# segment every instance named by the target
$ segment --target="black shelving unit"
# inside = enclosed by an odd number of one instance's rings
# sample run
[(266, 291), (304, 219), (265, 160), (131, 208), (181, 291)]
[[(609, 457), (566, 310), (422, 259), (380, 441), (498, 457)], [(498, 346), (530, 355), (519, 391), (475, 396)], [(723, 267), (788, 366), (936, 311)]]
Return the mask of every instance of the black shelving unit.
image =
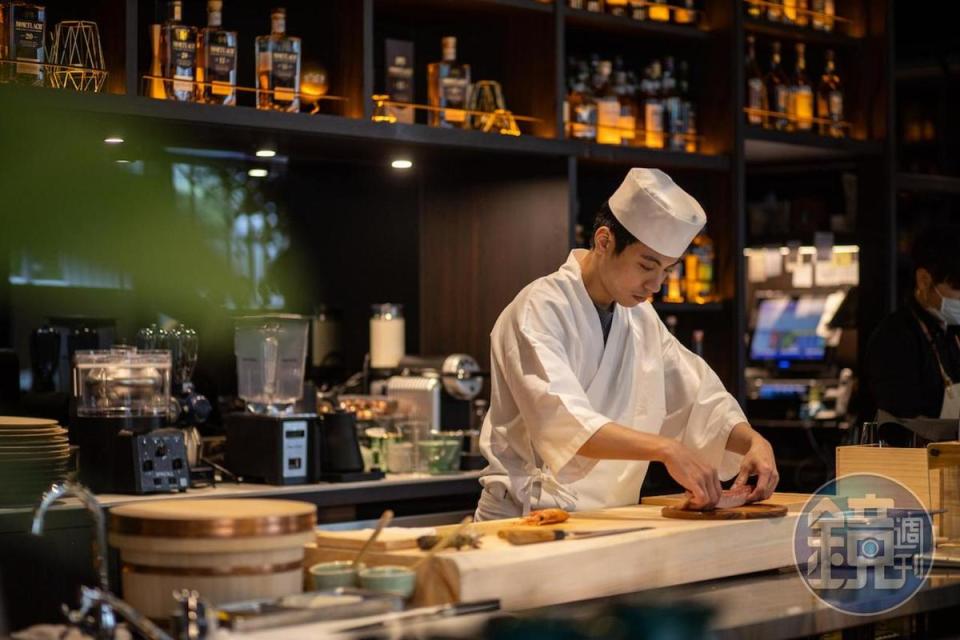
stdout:
[[(336, 0), (320, 4), (297, 0), (287, 3), (290, 32), (304, 39), (305, 59), (322, 62), (331, 72), (331, 93), (347, 99), (341, 115), (272, 113), (241, 106), (230, 108), (152, 100), (139, 95), (149, 62), (146, 24), (154, 20), (163, 3), (152, 0), (96, 0), (98, 15), (113, 15), (115, 24), (103, 37), (111, 41), (111, 76), (124, 81), (111, 84), (111, 95), (84, 95), (0, 87), (0, 100), (32, 108), (82, 112), (112, 127), (145, 122), (161, 136), (247, 150), (264, 140), (289, 157), (322, 157), (324, 161), (381, 165), (387, 156), (402, 152), (418, 159), (420, 195), (415, 213), (418, 245), (410, 259), (431, 269), (420, 268), (419, 347), (426, 352), (467, 351), (484, 359), (492, 322), (521, 285), (556, 267), (574, 243), (576, 224), (585, 224), (631, 166), (663, 167), (702, 201), (709, 215), (708, 231), (716, 243), (719, 304), (656, 307), (700, 318), (709, 329), (707, 358), (732, 390), (741, 390), (746, 326), (744, 248), (747, 244), (744, 194), (751, 167), (771, 163), (802, 174), (805, 164), (842, 162), (880, 172), (888, 156), (884, 78), (889, 77), (889, 2), (838, 1), (837, 12), (853, 20), (846, 33), (824, 33), (749, 18), (742, 0), (703, 0), (700, 26), (657, 23), (569, 9), (564, 0), (550, 4), (529, 0)], [(567, 56), (601, 42), (637, 59), (668, 52), (691, 60), (702, 152), (691, 154), (665, 150), (611, 146), (564, 139), (562, 116)], [(377, 67), (384, 36), (417, 39), (416, 70), (418, 84), (425, 80), (425, 63), (439, 55), (439, 43), (420, 39), (447, 32), (464, 38), (462, 59), (475, 63), (476, 72), (503, 82), (508, 106), (540, 120), (519, 137), (371, 122), (372, 94), (382, 90), (382, 74)], [(747, 32), (845, 51), (856, 139), (835, 139), (754, 128), (745, 123), (743, 54)], [(252, 84), (252, 37), (267, 28), (271, 3), (225, 3), (225, 25), (241, 32), (241, 84)], [(538, 233), (550, 232), (536, 243), (497, 244), (497, 238)], [(888, 201), (863, 199), (880, 218), (893, 206)], [(889, 232), (874, 229), (866, 242), (885, 246)], [(884, 246), (876, 249), (876, 264), (884, 264)], [(878, 87), (881, 101), (862, 98)], [(499, 48), (486, 55), (484, 42), (495, 42)], [(491, 206), (504, 210), (502, 217), (490, 217)], [(199, 4), (188, 9), (188, 17), (200, 15)], [(874, 249), (867, 249), (865, 265), (870, 265)], [(483, 253), (485, 247), (496, 252), (494, 259)]]

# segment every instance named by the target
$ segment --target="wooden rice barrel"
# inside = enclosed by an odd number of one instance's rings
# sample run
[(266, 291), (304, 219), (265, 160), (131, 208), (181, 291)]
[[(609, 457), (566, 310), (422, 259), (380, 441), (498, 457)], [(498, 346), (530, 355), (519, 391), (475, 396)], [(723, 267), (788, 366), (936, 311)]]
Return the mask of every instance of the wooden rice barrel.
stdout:
[(175, 605), (171, 595), (174, 590), (193, 589), (213, 605), (256, 598), (267, 598), (302, 592), (302, 568), (305, 544), (313, 539), (317, 512), (314, 505), (299, 501), (255, 499), (172, 499), (137, 503), (115, 507), (110, 512), (109, 543), (121, 552), (123, 599), (151, 618), (167, 618)]

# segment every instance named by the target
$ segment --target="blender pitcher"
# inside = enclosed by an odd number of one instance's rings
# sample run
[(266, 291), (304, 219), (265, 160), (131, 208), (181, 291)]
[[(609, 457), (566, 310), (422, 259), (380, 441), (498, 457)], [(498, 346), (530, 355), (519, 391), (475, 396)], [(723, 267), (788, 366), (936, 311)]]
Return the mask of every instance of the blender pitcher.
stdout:
[(254, 413), (269, 415), (282, 415), (290, 413), (302, 394), (307, 347), (308, 318), (298, 315), (279, 314), (237, 318), (236, 322), (235, 343), (235, 354), (237, 358), (238, 394), (246, 403), (248, 410)]

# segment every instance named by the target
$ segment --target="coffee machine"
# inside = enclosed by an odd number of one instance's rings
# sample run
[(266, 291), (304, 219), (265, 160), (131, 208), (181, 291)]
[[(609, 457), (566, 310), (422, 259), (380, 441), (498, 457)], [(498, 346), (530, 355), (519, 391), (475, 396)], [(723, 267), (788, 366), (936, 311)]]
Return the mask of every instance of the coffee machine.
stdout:
[(482, 371), (474, 358), (466, 354), (453, 354), (445, 356), (404, 356), (399, 363), (401, 375), (390, 377), (386, 383), (386, 394), (402, 401), (410, 408), (410, 417), (426, 421), (431, 432), (456, 432), (464, 438), (461, 456), (461, 470), (473, 470), (485, 467), (486, 463), (479, 451), (479, 426), (475, 417), (476, 409), (473, 403), (483, 390), (484, 379), (488, 374)]
[(185, 491), (189, 485), (189, 470), (183, 434), (180, 430), (167, 427), (172, 408), (170, 393), (171, 381), (171, 356), (168, 350), (139, 350), (134, 347), (116, 347), (111, 349), (77, 351), (73, 358), (73, 391), (75, 408), (69, 433), (71, 443), (79, 446), (79, 480), (96, 492), (146, 494)]

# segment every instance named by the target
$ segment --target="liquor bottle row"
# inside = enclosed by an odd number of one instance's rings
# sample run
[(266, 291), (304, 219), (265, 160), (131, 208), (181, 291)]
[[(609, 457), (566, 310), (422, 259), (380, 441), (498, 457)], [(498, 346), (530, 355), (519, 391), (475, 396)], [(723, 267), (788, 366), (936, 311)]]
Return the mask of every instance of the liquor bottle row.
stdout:
[(634, 71), (625, 69), (621, 59), (603, 60), (594, 54), (588, 61), (574, 58), (568, 61), (568, 94), (564, 104), (564, 115), (567, 137), (609, 144), (696, 152), (698, 147), (695, 108), (689, 96), (689, 67), (686, 61), (675, 62), (673, 56), (651, 61), (639, 77)]
[(781, 131), (802, 132), (816, 131), (822, 135), (837, 138), (846, 136), (844, 117), (844, 96), (840, 80), (836, 70), (834, 53), (831, 49), (825, 52), (824, 70), (815, 91), (806, 69), (806, 48), (804, 42), (795, 43), (795, 63), (793, 75), (788, 75), (784, 68), (780, 42), (774, 41), (771, 46), (769, 69), (764, 75), (757, 60), (755, 39), (753, 35), (747, 35), (746, 71), (747, 83), (746, 91), (747, 123)]
[(765, 19), (771, 22), (791, 24), (796, 26), (815, 29), (821, 31), (830, 32), (834, 30), (836, 20), (834, 0), (746, 0), (747, 14), (750, 18)]
[(706, 232), (701, 232), (694, 240), (681, 260), (669, 270), (659, 296), (660, 301), (664, 303), (688, 303), (703, 304), (716, 301), (714, 262), (715, 258), (713, 241)]
[[(151, 40), (153, 55), (147, 92), (150, 97), (177, 101), (206, 103), (233, 106), (237, 101), (237, 73), (238, 41), (237, 32), (224, 29), (222, 21), (223, 0), (208, 0), (207, 5), (207, 26), (203, 28), (184, 24), (182, 20), (182, 0), (173, 0), (168, 3), (168, 18), (162, 25), (151, 25)], [(286, 34), (286, 9), (278, 8), (271, 12), (271, 33), (255, 39), (256, 105), (259, 109), (299, 112), (301, 97), (301, 39)], [(321, 83), (320, 95), (326, 92), (325, 74)]]
[(568, 0), (569, 8), (632, 18), (639, 21), (670, 22), (687, 25), (696, 25), (699, 20), (699, 13), (693, 0), (682, 0), (678, 2), (669, 3), (664, 0)]
[(14, 1), (0, 4), (0, 31), (2, 35), (0, 42), (0, 81), (42, 86), (45, 82), (46, 74), (44, 65), (46, 61), (45, 41), (46, 33), (46, 10), (44, 6)]

